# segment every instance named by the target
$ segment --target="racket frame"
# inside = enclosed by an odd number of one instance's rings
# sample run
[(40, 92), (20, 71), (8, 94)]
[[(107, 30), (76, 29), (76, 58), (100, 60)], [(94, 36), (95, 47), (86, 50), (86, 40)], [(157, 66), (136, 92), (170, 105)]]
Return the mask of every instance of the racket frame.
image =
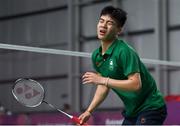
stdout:
[[(40, 105), (41, 105), (44, 100), (45, 96), (45, 92), (44, 89), (40, 83), (32, 79), (24, 78), (20, 78), (16, 80), (15, 83), (12, 88), (12, 93), (16, 100), (21, 104), (27, 107), (33, 107), (31, 108), (36, 107)], [(14, 91), (14, 89), (17, 83), (21, 82), (19, 81), (30, 81), (37, 84), (41, 89), (42, 90), (41, 94), (43, 95), (41, 100), (39, 100), (41, 101), (37, 103), (39, 104), (33, 105), (28, 105), (24, 103), (22, 103), (16, 95)]]

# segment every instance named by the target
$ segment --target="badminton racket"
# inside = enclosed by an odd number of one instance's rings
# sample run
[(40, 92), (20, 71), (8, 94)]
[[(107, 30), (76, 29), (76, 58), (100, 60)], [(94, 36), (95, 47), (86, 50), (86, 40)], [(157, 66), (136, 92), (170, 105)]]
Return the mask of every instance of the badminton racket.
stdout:
[[(27, 107), (36, 107), (40, 105), (42, 104), (40, 103), (45, 103), (52, 108), (58, 111), (66, 116), (71, 119), (74, 123), (79, 124), (80, 124), (80, 121), (78, 117), (71, 115), (55, 107), (51, 104), (44, 100), (45, 96), (45, 92), (44, 89), (40, 83), (36, 81), (31, 79), (26, 79), (22, 78), (17, 80), (16, 80), (14, 85), (12, 89), (12, 93), (16, 100), (23, 105)], [(84, 124), (82, 125), (86, 125), (88, 124)]]

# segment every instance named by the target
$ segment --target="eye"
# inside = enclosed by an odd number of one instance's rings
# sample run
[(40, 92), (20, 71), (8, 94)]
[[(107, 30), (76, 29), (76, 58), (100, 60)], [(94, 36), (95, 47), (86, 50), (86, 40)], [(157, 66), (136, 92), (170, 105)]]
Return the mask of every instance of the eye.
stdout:
[(105, 20), (101, 19), (100, 18), (99, 23), (103, 23), (104, 21)]
[(108, 21), (107, 24), (110, 25), (114, 25), (114, 22), (112, 21)]

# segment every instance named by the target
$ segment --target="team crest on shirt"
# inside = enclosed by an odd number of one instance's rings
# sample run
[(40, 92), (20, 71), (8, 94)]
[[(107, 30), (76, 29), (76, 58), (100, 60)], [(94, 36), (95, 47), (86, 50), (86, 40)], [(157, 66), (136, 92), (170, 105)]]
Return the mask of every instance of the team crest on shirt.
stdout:
[(114, 68), (114, 63), (112, 59), (110, 59), (109, 62), (109, 70), (113, 70)]

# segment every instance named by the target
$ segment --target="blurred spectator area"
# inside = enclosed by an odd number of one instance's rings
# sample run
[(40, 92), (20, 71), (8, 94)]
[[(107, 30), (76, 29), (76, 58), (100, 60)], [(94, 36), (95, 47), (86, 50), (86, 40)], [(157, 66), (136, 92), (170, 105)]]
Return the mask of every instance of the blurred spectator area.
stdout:
[[(56, 112), (54, 113), (38, 113), (24, 114), (24, 113), (8, 115), (4, 113), (5, 114), (1, 114), (0, 119), (0, 125), (22, 125), (26, 124), (35, 125), (33, 124), (40, 125), (45, 125), (49, 124), (56, 125), (69, 125), (73, 124), (70, 119), (63, 115), (63, 114)], [(122, 111), (121, 109), (118, 111), (100, 111), (94, 112), (88, 123), (91, 125), (119, 125), (122, 123), (123, 119), (121, 112)], [(180, 95), (169, 95), (165, 97), (165, 98), (167, 105), (168, 115), (164, 124), (167, 125), (175, 125), (180, 124), (180, 119), (179, 121), (180, 113)], [(81, 113), (70, 113), (77, 116)], [(68, 112), (69, 110), (69, 106), (67, 108)]]

